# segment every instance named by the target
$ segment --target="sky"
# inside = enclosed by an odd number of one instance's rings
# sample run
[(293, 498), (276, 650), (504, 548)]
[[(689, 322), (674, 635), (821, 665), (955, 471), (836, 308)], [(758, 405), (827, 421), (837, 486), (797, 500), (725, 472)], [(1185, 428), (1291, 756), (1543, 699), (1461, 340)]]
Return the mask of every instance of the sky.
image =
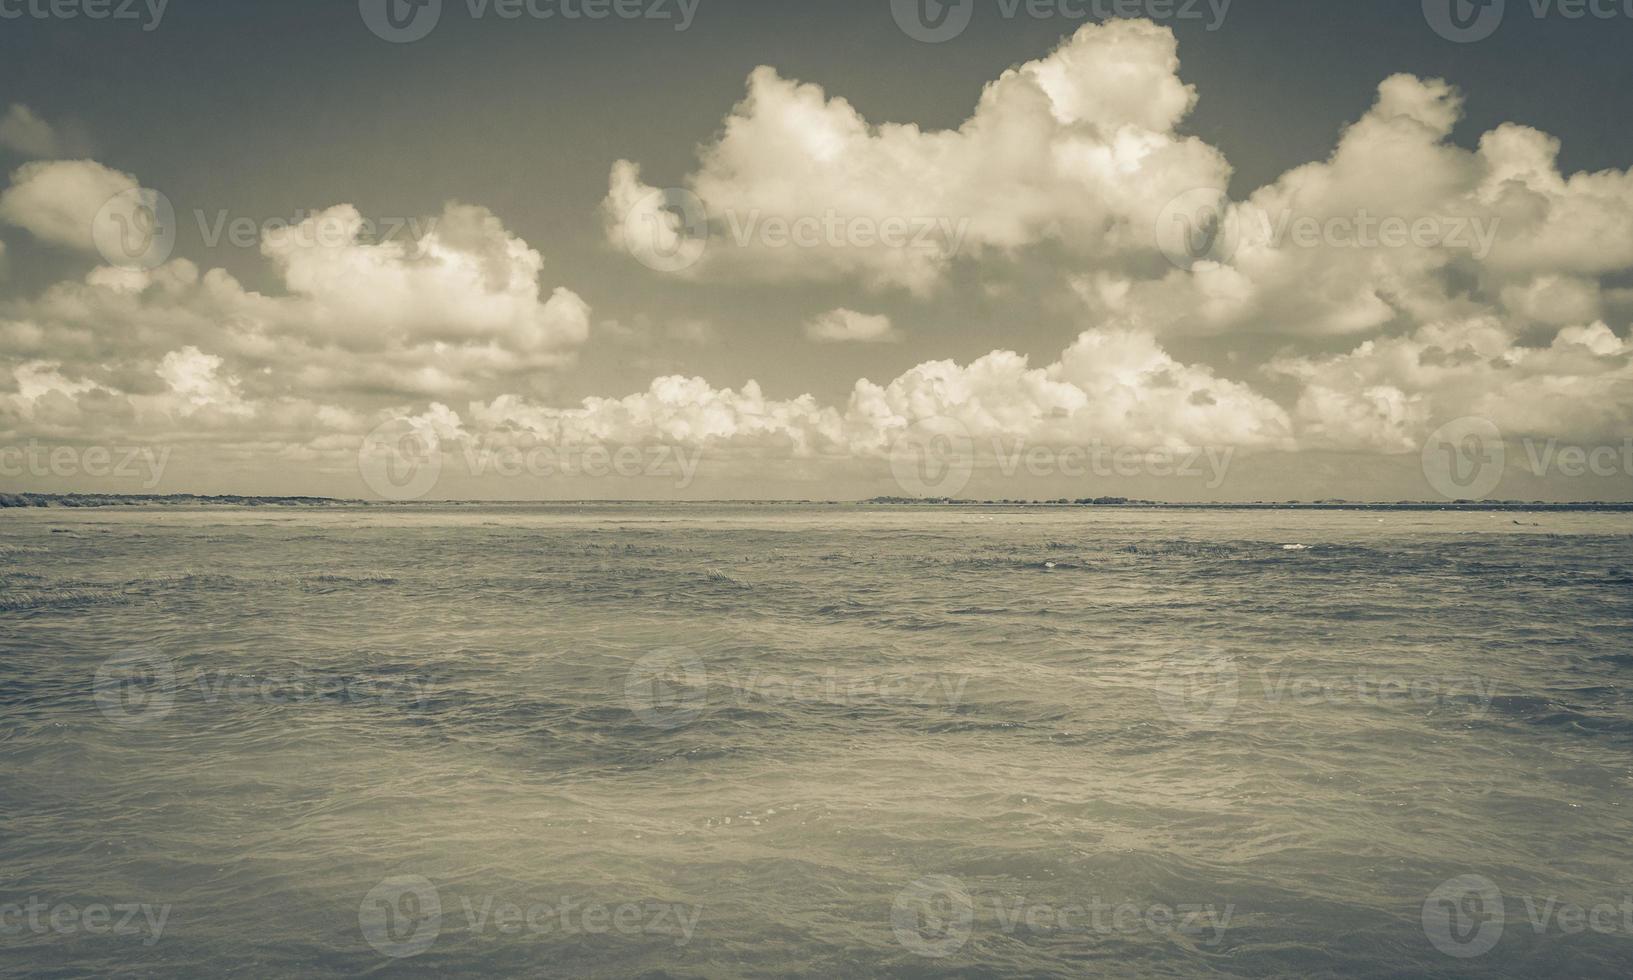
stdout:
[(1361, 4), (1274, 0), (872, 0), (424, 0), (0, 0), (0, 490), (302, 494), (393, 499), (1142, 498), (1170, 500), (1633, 499), (1633, 57), (1633, 0), (1383, 0)]

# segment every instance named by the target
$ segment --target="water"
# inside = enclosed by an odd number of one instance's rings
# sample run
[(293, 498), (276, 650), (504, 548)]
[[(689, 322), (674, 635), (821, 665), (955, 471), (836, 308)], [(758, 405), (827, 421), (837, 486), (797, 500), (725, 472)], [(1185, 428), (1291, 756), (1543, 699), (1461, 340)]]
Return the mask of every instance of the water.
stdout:
[(11, 975), (593, 975), (1622, 976), (1633, 963), (1633, 697), (1633, 517), (1589, 514), (1448, 514), (600, 506), (297, 510), (12, 511), (1, 516), (0, 821), (0, 969)]

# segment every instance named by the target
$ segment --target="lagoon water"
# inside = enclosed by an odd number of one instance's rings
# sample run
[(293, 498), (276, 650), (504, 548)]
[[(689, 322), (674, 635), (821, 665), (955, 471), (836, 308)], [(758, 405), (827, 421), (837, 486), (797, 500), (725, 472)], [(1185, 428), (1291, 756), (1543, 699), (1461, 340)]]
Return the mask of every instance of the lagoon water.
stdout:
[(727, 506), (568, 506), (34, 511), (0, 513), (0, 971), (7, 975), (766, 976), (1628, 976), (1633, 952), (1633, 516), (1589, 514), (1376, 513)]

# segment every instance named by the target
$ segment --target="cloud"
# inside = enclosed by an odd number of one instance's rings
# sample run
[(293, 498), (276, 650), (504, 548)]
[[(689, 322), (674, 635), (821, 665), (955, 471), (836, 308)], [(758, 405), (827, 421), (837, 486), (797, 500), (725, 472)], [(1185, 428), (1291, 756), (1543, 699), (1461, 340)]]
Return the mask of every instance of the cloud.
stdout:
[(875, 343), (899, 342), (902, 338), (899, 332), (895, 330), (889, 316), (864, 314), (846, 308), (839, 308), (815, 317), (806, 324), (805, 333), (810, 340), (823, 343), (842, 343), (846, 342)]
[(1298, 380), (1302, 388), (1294, 413), (1305, 448), (1335, 448), (1404, 453), (1419, 447), (1427, 434), (1442, 424), (1468, 415), (1489, 419), (1510, 436), (1616, 442), (1633, 427), (1633, 346), (1602, 322), (1561, 329), (1547, 347), (1522, 346), (1500, 321), (1487, 317), (1430, 324), (1407, 336), (1367, 341), (1348, 353), (1329, 356), (1277, 358), (1266, 371)]
[(1090, 330), (1048, 367), (1032, 368), (1021, 354), (998, 350), (964, 366), (951, 361), (925, 362), (884, 385), (859, 380), (845, 406), (824, 406), (808, 395), (788, 400), (768, 399), (754, 381), (739, 390), (715, 388), (702, 378), (674, 376), (656, 379), (647, 391), (618, 399), (588, 398), (578, 408), (554, 409), (508, 395), (471, 408), (477, 430), (524, 430), (549, 443), (671, 443), (700, 448), (774, 450), (788, 456), (882, 456), (907, 429), (930, 420), (953, 420), (974, 436), (1006, 438), (1030, 444), (1087, 444), (1095, 441), (1148, 449), (1217, 446), (1288, 449), (1293, 442), (1289, 417), (1278, 405), (1242, 384), (1217, 377), (1209, 368), (1177, 362), (1148, 337), (1119, 332)]
[[(845, 281), (926, 295), (944, 284), (955, 262), (978, 263), (987, 278), (1002, 277), (1015, 259), (1058, 270), (1092, 321), (1163, 335), (1252, 333), (1321, 338), (1405, 331), (1446, 318), (1493, 315), (1513, 323), (1558, 327), (1602, 319), (1628, 300), (1600, 280), (1633, 271), (1633, 170), (1565, 175), (1558, 170), (1559, 141), (1531, 127), (1506, 124), (1486, 133), (1472, 151), (1449, 141), (1463, 114), (1464, 96), (1447, 82), (1401, 74), (1384, 79), (1369, 110), (1343, 130), (1329, 158), (1297, 167), (1236, 202), (1223, 198), (1232, 170), (1218, 149), (1178, 132), (1198, 96), (1180, 77), (1177, 45), (1171, 31), (1142, 20), (1085, 25), (1047, 57), (1012, 68), (987, 85), (972, 115), (953, 131), (869, 122), (845, 99), (762, 66), (679, 189), (659, 190), (628, 160), (614, 165), (604, 206), (610, 237), (661, 271), (687, 278)], [(913, 231), (886, 245), (879, 234), (890, 220)], [(694, 199), (708, 216), (704, 231), (682, 206)], [(654, 266), (655, 255), (683, 260)]]
[(239, 380), (222, 374), (223, 359), (218, 356), (205, 354), (196, 347), (189, 347), (168, 353), (161, 361), (156, 373), (181, 400), (181, 413), (188, 415), (205, 410), (217, 410), (237, 415), (250, 414), (251, 410), (242, 400)]
[[(1166, 201), (1191, 188), (1224, 185), (1230, 169), (1217, 149), (1174, 132), (1195, 103), (1196, 91), (1178, 78), (1177, 44), (1171, 32), (1143, 20), (1084, 26), (1049, 57), (1013, 68), (987, 86), (973, 114), (956, 130), (926, 131), (915, 125), (870, 123), (848, 102), (761, 66), (751, 74), (746, 98), (728, 116), (718, 139), (701, 150), (699, 168), (683, 182), (707, 210), (710, 236), (701, 256), (672, 270), (687, 277), (739, 275), (776, 280), (856, 279), (873, 288), (900, 287), (922, 295), (937, 286), (954, 261), (1054, 242), (1085, 259), (1133, 250), (1155, 255), (1149, 230)], [(633, 239), (655, 254), (676, 254), (691, 231), (654, 205), (675, 198), (642, 181), (638, 165), (620, 160), (612, 169), (606, 202), (609, 238), (620, 249)]]
[[(1244, 331), (1302, 336), (1352, 335), (1404, 330), (1449, 318), (1496, 315), (1515, 325), (1583, 323), (1605, 316), (1608, 300), (1598, 278), (1633, 269), (1633, 173), (1624, 170), (1564, 177), (1557, 169), (1558, 141), (1529, 127), (1506, 124), (1484, 135), (1474, 152), (1449, 143), (1450, 132), (1463, 113), (1463, 97), (1444, 81), (1397, 75), (1382, 82), (1372, 109), (1344, 132), (1330, 159), (1296, 168), (1243, 200), (1212, 211), (1222, 232), (1181, 267), (1151, 279), (1116, 270), (1080, 274), (1076, 287), (1091, 315), (1157, 333), (1223, 334)], [(1193, 216), (1182, 208), (1167, 218), (1185, 224)]]
[[(150, 269), (97, 266), (81, 279), (56, 283), (37, 297), (0, 306), (0, 331), (11, 363), (49, 362), (70, 378), (90, 380), (101, 391), (146, 395), (163, 380), (195, 406), (239, 415), (287, 399), (449, 398), (490, 392), (495, 385), (537, 387), (537, 373), (568, 364), (589, 332), (589, 304), (566, 287), (541, 290), (542, 257), (483, 208), (450, 203), (439, 216), (402, 240), (373, 241), (359, 212), (347, 204), (319, 212), (301, 223), (267, 232), (261, 247), (284, 290), (273, 295), (250, 291), (224, 269), (203, 270), (181, 258)], [(25, 220), (37, 236), (66, 241), (78, 221), (64, 216), (84, 209), (86, 183), (133, 188), (134, 178), (88, 163), (29, 165), (0, 199), (5, 215)]]
[(507, 232), (494, 214), (479, 207), (451, 203), (418, 240), (366, 243), (358, 237), (365, 224), (357, 209), (346, 204), (315, 214), (300, 224), (268, 233), (261, 247), (306, 313), (298, 322), (313, 337), (338, 337), (355, 349), (395, 349), (429, 344), (458, 345), (488, 342), (518, 358), (517, 367), (540, 367), (560, 360), (560, 352), (583, 343), (589, 330), (588, 307), (578, 295), (562, 287), (542, 299), (539, 284), (544, 261), (538, 252)]
[(89, 252), (96, 249), (93, 226), (99, 213), (110, 201), (123, 200), (140, 187), (135, 177), (90, 160), (60, 160), (25, 164), (11, 176), (11, 185), (0, 196), (0, 221), (25, 229), (41, 241)]
[(65, 139), (48, 123), (37, 115), (26, 105), (12, 104), (0, 122), (0, 146), (22, 156), (37, 159), (57, 158), (67, 155)]
[(9, 386), (0, 382), (0, 436), (12, 443), (28, 438), (97, 441), (185, 442), (200, 445), (218, 456), (266, 461), (302, 448), (327, 444), (355, 446), (356, 437), (344, 434), (366, 430), (366, 418), (343, 408), (291, 396), (245, 399), (238, 379), (223, 372), (222, 360), (191, 347), (165, 353), (143, 382), (124, 390), (116, 385), (66, 373), (61, 363), (47, 360), (24, 360), (9, 369)]

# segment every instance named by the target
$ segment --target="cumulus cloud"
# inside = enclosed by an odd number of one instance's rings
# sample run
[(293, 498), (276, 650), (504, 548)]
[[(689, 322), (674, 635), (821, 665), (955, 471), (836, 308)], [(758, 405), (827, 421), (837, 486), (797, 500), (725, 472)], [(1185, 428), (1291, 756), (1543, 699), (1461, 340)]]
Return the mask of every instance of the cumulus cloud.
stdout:
[(162, 359), (156, 372), (178, 398), (182, 414), (190, 415), (200, 411), (220, 411), (236, 415), (251, 414), (251, 409), (244, 402), (240, 393), (240, 383), (237, 378), (223, 375), (221, 357), (203, 353), (196, 347), (189, 346), (179, 351), (170, 352)]
[(899, 342), (902, 338), (887, 315), (865, 314), (845, 308), (839, 308), (815, 317), (806, 324), (805, 332), (809, 339), (823, 343), (842, 343), (846, 342), (875, 343)]
[[(1190, 188), (1224, 185), (1230, 169), (1216, 148), (1174, 132), (1196, 101), (1196, 91), (1178, 78), (1177, 44), (1171, 32), (1144, 20), (1085, 26), (1048, 57), (1013, 68), (987, 86), (971, 117), (955, 130), (929, 132), (913, 124), (870, 124), (849, 102), (762, 66), (749, 77), (747, 96), (726, 119), (720, 137), (701, 151), (700, 167), (684, 181), (708, 212), (709, 240), (698, 258), (668, 270), (689, 276), (740, 274), (776, 279), (858, 279), (869, 285), (928, 292), (962, 253), (972, 258), (1054, 241), (1086, 259), (1129, 250), (1155, 254), (1149, 230), (1165, 203)], [(605, 208), (614, 245), (650, 240), (655, 253), (675, 254), (686, 245), (685, 215), (655, 209), (673, 197), (644, 182), (638, 165), (622, 160), (613, 167)]]
[(496, 216), (480, 207), (450, 203), (433, 226), (416, 241), (364, 242), (358, 237), (365, 223), (357, 209), (346, 204), (314, 215), (300, 224), (268, 232), (261, 251), (274, 262), (291, 293), (300, 300), (305, 316), (297, 319), (313, 336), (341, 337), (351, 346), (366, 349), (487, 343), (517, 358), (520, 366), (540, 366), (559, 359), (559, 351), (582, 344), (589, 332), (588, 305), (570, 289), (558, 288), (547, 298), (541, 297), (539, 278), (544, 265), (541, 254), (507, 231)]
[(1468, 415), (1489, 419), (1510, 436), (1618, 441), (1633, 427), (1633, 345), (1601, 322), (1561, 329), (1547, 347), (1524, 347), (1500, 321), (1489, 317), (1430, 324), (1407, 336), (1367, 341), (1346, 354), (1322, 357), (1286, 357), (1273, 360), (1266, 370), (1298, 380), (1302, 388), (1294, 413), (1304, 445), (1404, 453), (1420, 446), (1424, 437), (1439, 425)]
[(667, 445), (783, 459), (883, 458), (903, 435), (924, 424), (973, 436), (977, 453), (994, 446), (1123, 446), (1155, 451), (1227, 447), (1249, 451), (1335, 450), (1349, 452), (1411, 453), (1441, 424), (1469, 414), (1493, 420), (1508, 436), (1614, 441), (1633, 426), (1633, 343), (1600, 323), (1565, 328), (1545, 347), (1524, 346), (1495, 319), (1472, 319), (1430, 325), (1409, 336), (1367, 342), (1342, 355), (1277, 357), (1263, 373), (1298, 385), (1291, 411), (1249, 384), (1174, 358), (1149, 334), (1115, 328), (1088, 329), (1052, 363), (1036, 368), (1015, 352), (996, 351), (968, 363), (928, 361), (885, 383), (859, 380), (844, 404), (825, 405), (810, 396), (771, 399), (752, 380), (739, 389), (715, 387), (700, 376), (656, 378), (647, 390), (619, 398), (588, 398), (576, 407), (555, 409), (511, 394), (471, 404), (465, 417), (439, 406), (454, 422), (442, 428), (463, 438), (551, 445)]
[(95, 250), (94, 226), (98, 215), (108, 203), (128, 197), (140, 187), (137, 178), (90, 160), (56, 160), (25, 164), (12, 175), (10, 185), (0, 196), (0, 220), (25, 229), (42, 242), (88, 251)]
[(883, 385), (859, 380), (845, 406), (823, 406), (809, 395), (787, 400), (768, 399), (754, 381), (739, 390), (715, 388), (702, 378), (674, 376), (656, 379), (648, 390), (619, 399), (589, 398), (576, 408), (554, 409), (510, 395), (471, 406), (471, 421), (481, 430), (524, 431), (547, 443), (677, 444), (717, 450), (776, 450), (791, 456), (881, 456), (905, 431), (925, 421), (953, 422), (973, 436), (1017, 440), (1029, 444), (1083, 445), (1095, 442), (1148, 449), (1229, 446), (1268, 449), (1291, 447), (1292, 434), (1287, 412), (1243, 384), (1220, 378), (1209, 368), (1177, 362), (1147, 336), (1091, 329), (1049, 366), (1033, 369), (1020, 354), (998, 350), (965, 366), (946, 360), (922, 364)]
[[(1330, 159), (1296, 168), (1242, 201), (1215, 207), (1211, 233), (1195, 240), (1205, 246), (1156, 279), (1107, 270), (1079, 276), (1077, 287), (1092, 315), (1161, 334), (1253, 332), (1311, 336), (1406, 330), (1446, 318), (1491, 315), (1519, 324), (1568, 325), (1603, 317), (1608, 303), (1599, 278), (1633, 269), (1633, 175), (1628, 170), (1565, 176), (1557, 170), (1558, 141), (1531, 128), (1509, 124), (1485, 134), (1474, 152), (1448, 142), (1463, 109), (1463, 97), (1444, 81), (1397, 75), (1382, 82), (1372, 109), (1345, 131)], [(1195, 216), (1180, 208), (1166, 218), (1186, 224)]]
[[(1224, 199), (1231, 168), (1217, 149), (1179, 132), (1198, 95), (1183, 79), (1173, 33), (1143, 20), (1085, 25), (1048, 57), (1012, 68), (987, 86), (971, 117), (955, 130), (928, 131), (910, 124), (871, 124), (846, 100), (762, 66), (679, 189), (658, 190), (627, 160), (614, 165), (604, 208), (615, 243), (635, 238), (683, 261), (653, 267), (681, 276), (835, 280), (928, 293), (944, 283), (952, 264), (965, 258), (1001, 272), (1003, 258), (1026, 255), (1061, 269), (1091, 320), (1161, 335), (1251, 333), (1313, 337), (1407, 331), (1446, 318), (1493, 315), (1514, 323), (1557, 327), (1592, 322), (1628, 305), (1626, 295), (1600, 281), (1633, 270), (1633, 170), (1561, 174), (1557, 139), (1529, 127), (1506, 123), (1483, 136), (1473, 151), (1449, 141), (1463, 114), (1464, 96), (1445, 81), (1398, 74), (1380, 83), (1373, 106), (1343, 131), (1329, 158), (1297, 167), (1237, 202)], [(900, 248), (880, 244), (877, 232), (889, 220), (924, 223)], [(706, 242), (686, 212), (693, 195), (707, 215)]]
[(277, 296), (251, 291), (221, 268), (203, 272), (189, 260), (177, 259), (153, 269), (98, 266), (81, 280), (58, 283), (33, 300), (10, 304), (0, 316), (0, 336), (7, 337), (11, 356), (56, 360), (118, 390), (141, 390), (157, 366), (155, 351), (193, 350), (224, 361), (241, 380), (248, 398), (389, 396), (454, 397), (567, 363), (588, 334), (590, 311), (584, 300), (566, 287), (541, 290), (542, 257), (481, 208), (451, 203), (415, 240), (365, 241), (360, 213), (348, 205), (320, 212), (300, 224), (269, 232), (261, 247), (286, 287)]

